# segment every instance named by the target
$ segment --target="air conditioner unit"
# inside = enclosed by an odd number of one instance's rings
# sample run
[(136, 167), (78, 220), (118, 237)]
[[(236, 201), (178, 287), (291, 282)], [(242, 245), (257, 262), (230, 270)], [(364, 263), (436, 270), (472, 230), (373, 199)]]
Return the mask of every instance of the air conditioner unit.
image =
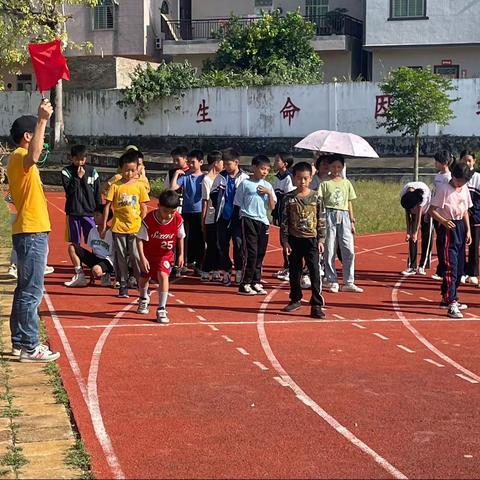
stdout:
[(162, 48), (162, 38), (160, 37), (156, 37), (155, 40), (155, 49), (157, 50), (161, 50)]

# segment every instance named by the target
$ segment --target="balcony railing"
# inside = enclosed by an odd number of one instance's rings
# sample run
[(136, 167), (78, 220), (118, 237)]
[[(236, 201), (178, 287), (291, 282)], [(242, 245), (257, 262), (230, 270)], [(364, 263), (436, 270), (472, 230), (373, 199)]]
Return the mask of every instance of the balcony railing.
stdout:
[[(176, 20), (162, 21), (162, 28), (165, 34), (165, 40), (205, 40), (218, 38), (219, 31), (227, 26), (229, 22), (230, 18), (208, 18), (210, 19), (192, 20)], [(348, 35), (357, 38), (362, 39), (363, 35), (363, 22), (359, 20), (344, 14), (335, 12), (329, 14), (316, 16), (305, 16), (304, 18), (316, 25), (316, 36), (341, 35)], [(258, 20), (259, 17), (246, 17), (237, 19), (240, 25), (245, 27)]]

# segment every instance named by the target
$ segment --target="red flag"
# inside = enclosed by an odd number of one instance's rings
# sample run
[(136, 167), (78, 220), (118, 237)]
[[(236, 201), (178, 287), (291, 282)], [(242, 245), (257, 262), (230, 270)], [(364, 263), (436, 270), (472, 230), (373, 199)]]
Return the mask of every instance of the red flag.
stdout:
[(41, 93), (50, 89), (55, 86), (60, 79), (70, 80), (70, 72), (67, 65), (66, 59), (61, 50), (61, 40), (57, 39), (49, 43), (33, 44), (28, 45), (29, 50), (39, 89)]

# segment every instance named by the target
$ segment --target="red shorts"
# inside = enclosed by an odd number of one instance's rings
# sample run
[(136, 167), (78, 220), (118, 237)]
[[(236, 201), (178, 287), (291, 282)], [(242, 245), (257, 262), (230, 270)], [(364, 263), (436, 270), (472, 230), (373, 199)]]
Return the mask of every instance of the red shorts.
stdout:
[(174, 265), (174, 252), (172, 251), (167, 254), (160, 257), (148, 258), (150, 266), (150, 271), (147, 275), (142, 272), (142, 276), (145, 277), (157, 278), (158, 273), (164, 273), (169, 276), (171, 272)]

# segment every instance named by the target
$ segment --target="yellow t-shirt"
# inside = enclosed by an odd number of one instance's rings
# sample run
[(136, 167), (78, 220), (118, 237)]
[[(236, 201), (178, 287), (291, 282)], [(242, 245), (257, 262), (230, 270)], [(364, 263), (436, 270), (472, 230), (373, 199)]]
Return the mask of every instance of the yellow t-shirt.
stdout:
[(9, 161), (7, 169), (7, 173), (12, 199), (17, 211), (17, 215), (16, 219), (12, 225), (12, 234), (49, 232), (51, 228), (47, 206), (47, 203), (39, 173), (38, 167), (34, 164), (27, 170), (24, 169), (23, 164), (24, 159), (28, 155), (28, 151), (24, 148), (18, 147), (12, 154)]
[[(117, 173), (109, 179), (107, 181), (105, 184), (103, 193), (107, 196), (108, 191), (112, 184), (116, 183), (117, 182), (122, 179), (122, 175), (121, 173)], [(150, 186), (148, 178), (144, 175), (142, 174), (141, 173), (137, 179), (141, 182), (145, 184), (146, 190), (148, 194), (150, 191)]]
[(121, 179), (110, 186), (106, 196), (106, 200), (112, 202), (113, 211), (112, 232), (123, 234), (136, 234), (139, 230), (141, 225), (140, 204), (149, 201), (149, 197), (144, 183), (140, 181), (135, 181), (130, 183), (126, 183)]

